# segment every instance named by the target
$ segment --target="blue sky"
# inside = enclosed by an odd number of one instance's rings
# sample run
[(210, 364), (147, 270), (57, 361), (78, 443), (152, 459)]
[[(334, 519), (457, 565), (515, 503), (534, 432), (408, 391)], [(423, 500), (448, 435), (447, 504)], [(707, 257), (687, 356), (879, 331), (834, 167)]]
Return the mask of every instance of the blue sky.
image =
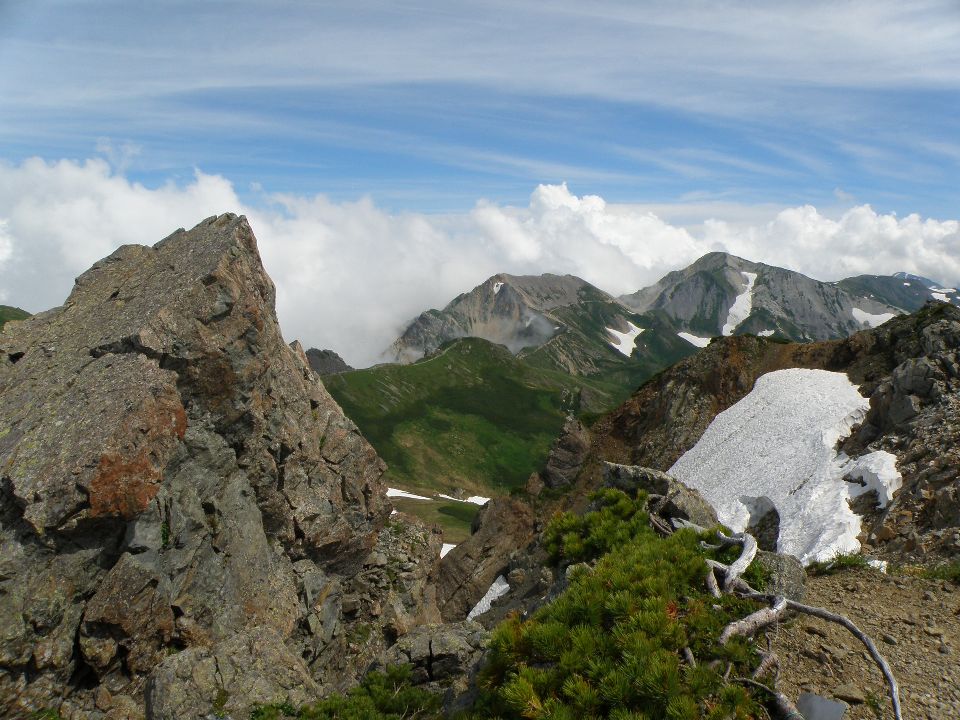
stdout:
[[(833, 205), (838, 197), (903, 214), (952, 218), (960, 198), (960, 3), (948, 2), (591, 2), (340, 2), (3, 0), (0, 14), (0, 156), (13, 163), (35, 155), (47, 158), (91, 158), (108, 141), (128, 177), (151, 184), (191, 177), (195, 168), (229, 177), (244, 199), (255, 200), (255, 188), (347, 199), (369, 194), (382, 207), (433, 212), (470, 208), (478, 198), (522, 204), (536, 184), (566, 182), (577, 192), (600, 194), (610, 202), (676, 202), (707, 198), (746, 203)], [(116, 150), (125, 146), (136, 152), (125, 158)]]
[(960, 281), (960, 6), (957, 0), (733, 1), (418, 0), (327, 2), (293, 0), (0, 0), (0, 301), (37, 311), (63, 302), (77, 274), (124, 242), (149, 243), (224, 210), (248, 214), (277, 291), (277, 312), (286, 336), (339, 351), (355, 364), (373, 362), (409, 319), (428, 307), (438, 307), (495, 273), (574, 273), (614, 294), (633, 292), (712, 250), (723, 250), (827, 280), (863, 273), (915, 272), (950, 284)]

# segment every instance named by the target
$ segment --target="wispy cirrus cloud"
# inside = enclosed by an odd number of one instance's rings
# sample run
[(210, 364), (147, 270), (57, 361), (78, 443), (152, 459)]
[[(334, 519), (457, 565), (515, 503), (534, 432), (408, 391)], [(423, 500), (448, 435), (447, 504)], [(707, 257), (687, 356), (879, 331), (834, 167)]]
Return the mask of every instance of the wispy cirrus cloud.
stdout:
[[(143, 147), (128, 168), (153, 179), (163, 169), (187, 174), (197, 164), (245, 183), (268, 180), (285, 190), (349, 197), (369, 186), (380, 198), (398, 197), (406, 180), (424, 189), (419, 207), (434, 207), (428, 195), (464, 188), (450, 204), (471, 202), (470, 183), (481, 193), (522, 200), (521, 187), (561, 179), (588, 181), (612, 198), (666, 200), (691, 192), (736, 192), (742, 202), (824, 202), (837, 185), (906, 213), (918, 206), (940, 213), (956, 204), (952, 155), (933, 151), (956, 138), (960, 81), (960, 9), (954, 0), (883, 0), (751, 2), (654, 1), (540, 2), (517, 1), (304, 3), (294, 0), (225, 0), (215, 3), (97, 1), (41, 1), (0, 5), (0, 98), (0, 143), (5, 157), (18, 161), (37, 153), (50, 157), (85, 157), (101, 136)], [(881, 160), (851, 150), (859, 145), (885, 153)], [(257, 175), (259, 163), (271, 165), (271, 177)], [(636, 155), (620, 154), (612, 146), (631, 148)]]

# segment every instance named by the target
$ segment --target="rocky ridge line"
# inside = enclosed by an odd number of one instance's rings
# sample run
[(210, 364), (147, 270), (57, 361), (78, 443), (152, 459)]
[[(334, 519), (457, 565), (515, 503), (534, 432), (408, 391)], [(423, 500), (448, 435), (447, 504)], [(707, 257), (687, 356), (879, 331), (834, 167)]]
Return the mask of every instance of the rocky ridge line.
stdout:
[(0, 705), (8, 716), (55, 708), (64, 718), (191, 718), (213, 712), (246, 712), (254, 702), (301, 702), (352, 683), (393, 640), (421, 622), (439, 619), (432, 590), (441, 538), (416, 523), (388, 520), (391, 508), (379, 479), (385, 466), (312, 373), (301, 347), (284, 343), (274, 312), (274, 287), (262, 266), (247, 219), (229, 214), (207, 219), (190, 231), (179, 230), (152, 247), (125, 245), (81, 275), (64, 305), (7, 327), (0, 336)]

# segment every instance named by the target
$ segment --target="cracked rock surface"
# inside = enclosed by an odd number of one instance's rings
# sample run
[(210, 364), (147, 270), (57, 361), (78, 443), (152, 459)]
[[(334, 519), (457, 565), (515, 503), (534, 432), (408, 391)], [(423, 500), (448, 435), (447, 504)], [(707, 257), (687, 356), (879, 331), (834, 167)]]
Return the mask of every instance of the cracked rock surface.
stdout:
[[(285, 344), (274, 313), (275, 288), (263, 268), (247, 219), (227, 213), (174, 233), (153, 247), (123, 246), (79, 277), (65, 305), (5, 327), (0, 336), (0, 713), (8, 717), (50, 707), (66, 718), (203, 717), (213, 710), (242, 711), (253, 701), (300, 700), (309, 693), (348, 682), (366, 668), (341, 666), (353, 627), (368, 626), (381, 645), (437, 612), (430, 591), (440, 539), (415, 526), (389, 533), (385, 526), (391, 509), (380, 480), (385, 466), (313, 374), (299, 344)], [(377, 616), (366, 605), (345, 616), (342, 596), (385, 542), (418, 570), (391, 574)]]

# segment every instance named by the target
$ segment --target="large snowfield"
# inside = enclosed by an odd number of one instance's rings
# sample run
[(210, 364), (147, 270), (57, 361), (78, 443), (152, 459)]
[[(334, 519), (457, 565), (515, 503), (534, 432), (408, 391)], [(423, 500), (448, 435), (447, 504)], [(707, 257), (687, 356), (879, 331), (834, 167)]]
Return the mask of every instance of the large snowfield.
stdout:
[(804, 563), (830, 559), (838, 553), (859, 551), (860, 517), (849, 508), (848, 499), (876, 489), (881, 504), (886, 505), (902, 482), (892, 454), (880, 450), (853, 460), (835, 450), (838, 443), (864, 415), (869, 405), (845, 374), (819, 370), (791, 369), (772, 372), (759, 378), (750, 394), (715, 418), (698, 443), (675, 463), (669, 473), (700, 492), (715, 506), (721, 521), (736, 531), (743, 531), (751, 520), (751, 510), (762, 512), (771, 502), (780, 515), (779, 551), (798, 556)]

